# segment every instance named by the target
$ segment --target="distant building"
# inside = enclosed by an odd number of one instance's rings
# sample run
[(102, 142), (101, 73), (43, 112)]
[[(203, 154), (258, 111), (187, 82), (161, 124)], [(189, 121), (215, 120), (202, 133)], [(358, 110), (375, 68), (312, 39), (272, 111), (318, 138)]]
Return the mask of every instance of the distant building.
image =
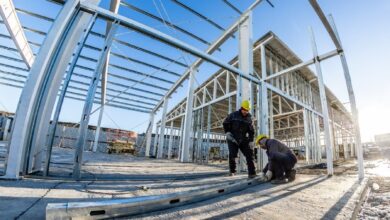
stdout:
[(0, 111), (0, 141), (4, 141), (7, 140), (9, 135), (11, 131), (11, 127), (14, 116), (14, 113), (2, 111)]
[(386, 134), (375, 135), (375, 143), (380, 146), (390, 146), (390, 133), (386, 133)]

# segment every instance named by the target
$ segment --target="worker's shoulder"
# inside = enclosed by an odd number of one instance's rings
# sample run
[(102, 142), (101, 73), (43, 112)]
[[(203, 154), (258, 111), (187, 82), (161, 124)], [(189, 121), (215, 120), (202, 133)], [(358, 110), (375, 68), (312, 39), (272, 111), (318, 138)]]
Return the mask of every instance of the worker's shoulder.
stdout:
[(239, 111), (235, 111), (233, 112), (229, 114), (228, 113), (228, 117), (236, 117), (240, 116), (240, 112)]
[(267, 144), (272, 145), (278, 145), (283, 143), (276, 139), (268, 139)]

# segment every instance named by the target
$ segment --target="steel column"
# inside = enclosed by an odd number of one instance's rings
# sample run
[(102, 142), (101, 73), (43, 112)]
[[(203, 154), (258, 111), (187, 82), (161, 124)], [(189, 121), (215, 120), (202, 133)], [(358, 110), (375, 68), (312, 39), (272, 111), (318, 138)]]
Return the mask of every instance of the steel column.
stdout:
[[(342, 65), (347, 86), (350, 104), (351, 108), (355, 134), (355, 140), (357, 152), (358, 166), (359, 175), (359, 179), (363, 179), (364, 177), (364, 171), (363, 152), (362, 148), (360, 130), (358, 112), (356, 101), (353, 88), (350, 74), (349, 69), (344, 51), (340, 54), (340, 58)], [(332, 16), (329, 16), (329, 20), (336, 37), (338, 43), (339, 43), (340, 47), (342, 47), (339, 35), (338, 34), (337, 29)]]
[[(257, 0), (252, 4), (250, 5), (240, 17), (237, 21), (228, 28), (226, 30), (206, 51), (207, 54), (211, 54), (221, 46), (230, 36), (237, 28), (241, 23), (243, 19), (243, 18), (247, 17), (247, 14), (253, 10), (258, 4), (262, 2), (262, 0)], [(204, 61), (204, 60), (200, 58), (195, 61), (187, 71), (181, 76), (167, 93), (166, 95), (168, 96), (172, 94), (190, 75), (192, 71), (201, 65)], [(156, 105), (155, 110), (159, 108), (161, 105), (163, 100), (159, 100), (161, 101)]]
[[(266, 61), (266, 55), (265, 46), (263, 43), (260, 48), (261, 52), (261, 70), (262, 78), (261, 76), (262, 81), (260, 87), (261, 85), (261, 116), (260, 121), (261, 123), (260, 130), (262, 134), (269, 135), (269, 115), (268, 96), (268, 92), (265, 80), (267, 76)], [(261, 149), (262, 155), (262, 167), (265, 167), (268, 162), (268, 158), (265, 151)]]
[(51, 158), (51, 154), (55, 136), (57, 125), (63, 104), (69, 84), (79, 56), (89, 34), (96, 20), (97, 13), (91, 19), (88, 26), (84, 29), (84, 33), (76, 50), (75, 54), (63, 83), (60, 95), (59, 96), (54, 114), (49, 131), (49, 134), (47, 140), (47, 147), (45, 163), (44, 168), (44, 176), (47, 176), (49, 173), (50, 162)]
[(152, 135), (154, 120), (155, 113), (153, 112), (151, 112), (150, 115), (149, 124), (149, 128), (146, 133), (146, 142), (145, 153), (145, 157), (149, 157), (150, 155), (150, 151)]
[(166, 116), (168, 106), (168, 102), (169, 98), (167, 97), (165, 97), (163, 107), (161, 123), (160, 134), (158, 148), (157, 154), (157, 158), (163, 158), (164, 147), (165, 137), (166, 118), (167, 114)]
[(182, 160), (181, 159), (182, 143), (183, 133), (184, 122), (183, 117), (180, 117), (180, 122), (181, 120), (179, 134), (178, 146), (179, 144), (178, 149), (178, 156), (177, 154), (178, 160)]
[(191, 69), (190, 72), (188, 88), (186, 109), (184, 123), (184, 127), (183, 132), (184, 130), (182, 142), (181, 162), (189, 162), (190, 160), (189, 156), (189, 151), (191, 130), (192, 126), (191, 126), (193, 111), (193, 102), (194, 84), (195, 78), (194, 73), (195, 75), (195, 70)]
[(173, 121), (174, 123), (173, 119), (171, 122), (170, 129), (170, 134), (168, 146), (168, 154), (167, 158), (170, 159), (171, 159), (172, 144), (173, 138), (173, 134), (174, 136), (173, 131)]
[[(325, 141), (326, 147), (327, 163), (327, 167), (328, 175), (333, 175), (333, 147), (334, 149), (333, 143), (331, 139), (331, 133), (329, 121), (329, 116), (328, 105), (326, 95), (325, 87), (323, 79), (321, 67), (320, 63), (317, 59), (315, 63), (318, 80), (318, 84), (320, 95), (324, 125)], [(310, 31), (312, 44), (313, 53), (314, 57), (318, 56), (317, 48), (313, 31), (310, 27)]]
[(207, 140), (206, 157), (206, 164), (208, 164), (210, 148), (210, 138), (211, 122), (211, 105), (208, 106), (207, 119)]
[[(108, 74), (108, 70), (110, 54), (110, 49), (108, 49), (107, 56), (106, 55), (101, 80), (101, 107), (99, 111), (99, 115), (98, 120), (95, 136), (95, 139), (92, 151), (96, 153), (99, 138), (102, 119), (106, 102), (106, 91)], [(120, 0), (111, 0), (110, 7), (110, 11), (117, 13), (119, 8), (120, 2)], [(110, 21), (107, 21), (106, 34), (107, 37), (112, 25)]]
[(25, 159), (27, 151), (31, 146), (31, 142), (34, 120), (37, 116), (38, 112), (36, 112), (38, 97), (42, 89), (42, 85), (47, 77), (47, 69), (59, 48), (57, 47), (63, 38), (63, 33), (69, 28), (74, 18), (75, 9), (79, 2), (78, 0), (71, 0), (66, 2), (59, 14), (58, 14), (56, 22), (53, 23), (51, 30), (48, 34), (43, 45), (30, 70), (30, 76), (22, 92), (16, 113), (15, 120), (9, 144), (9, 151), (5, 175), (1, 178), (19, 179), (19, 173), (26, 163)]
[(87, 134), (88, 130), (88, 126), (94, 97), (97, 89), (98, 83), (102, 73), (104, 65), (104, 58), (106, 57), (113, 40), (114, 36), (119, 25), (117, 21), (115, 21), (106, 39), (104, 49), (101, 54), (99, 58), (99, 62), (93, 77), (89, 88), (87, 97), (80, 122), (79, 132), (76, 144), (76, 151), (74, 161), (73, 176), (76, 180), (80, 178), (80, 171), (82, 164), (82, 157)]
[(305, 151), (306, 163), (309, 163), (309, 148), (310, 142), (309, 140), (310, 136), (309, 127), (308, 114), (308, 110), (304, 109), (303, 112), (304, 130), (304, 135)]
[(156, 124), (155, 134), (154, 141), (153, 156), (157, 157), (157, 148), (158, 144), (159, 132), (159, 126), (160, 125)]
[[(248, 75), (253, 75), (253, 50), (252, 27), (252, 12), (248, 12), (248, 16), (242, 22), (238, 27), (239, 37), (239, 53), (238, 57), (239, 65), (239, 69), (244, 73)], [(236, 105), (236, 109), (240, 109), (242, 100), (249, 100), (250, 102), (251, 108), (253, 108), (253, 101), (251, 93), (252, 93), (251, 88), (251, 81), (242, 77), (243, 76), (238, 76), (237, 86)], [(239, 172), (246, 170), (246, 160), (244, 156), (240, 150), (239, 152), (239, 163), (237, 167)]]

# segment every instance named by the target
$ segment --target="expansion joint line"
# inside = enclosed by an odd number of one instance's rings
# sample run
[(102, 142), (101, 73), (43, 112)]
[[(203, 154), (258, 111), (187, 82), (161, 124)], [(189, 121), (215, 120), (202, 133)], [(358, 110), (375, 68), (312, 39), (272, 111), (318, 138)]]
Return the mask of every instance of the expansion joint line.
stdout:
[(47, 190), (44, 194), (45, 195), (43, 195), (35, 201), (28, 207), (17, 216), (14, 218), (15, 220), (19, 219), (27, 212), (32, 208), (45, 197), (46, 197), (51, 190), (54, 189), (64, 182), (62, 182), (64, 181), (56, 183), (53, 187), (52, 187), (48, 189)]

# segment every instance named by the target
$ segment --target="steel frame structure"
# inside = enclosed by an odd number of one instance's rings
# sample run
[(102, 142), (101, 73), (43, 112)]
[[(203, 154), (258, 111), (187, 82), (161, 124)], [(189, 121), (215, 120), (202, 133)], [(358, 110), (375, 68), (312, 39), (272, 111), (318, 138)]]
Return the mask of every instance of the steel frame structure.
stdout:
[[(28, 81), (14, 79), (10, 76), (26, 79), (26, 75), (1, 70), (2, 79), (13, 82), (3, 84), (23, 88), (10, 143), (8, 161), (5, 178), (19, 178), (19, 171), (24, 174), (42, 170), (43, 152), (47, 151), (45, 166), (47, 172), (50, 161), (50, 137), (47, 143), (46, 133), (54, 134), (56, 125), (61, 108), (61, 103), (56, 107), (54, 124), (50, 127), (51, 113), (60, 90), (60, 101), (67, 97), (80, 100), (86, 97), (81, 120), (73, 173), (75, 179), (79, 179), (86, 132), (93, 103), (98, 102), (103, 106), (100, 108), (101, 116), (105, 105), (149, 113), (150, 117), (145, 144), (145, 156), (151, 155), (152, 133), (155, 122), (155, 114), (162, 106), (162, 118), (157, 122), (154, 142), (154, 154), (159, 158), (177, 156), (172, 154), (172, 135), (180, 136), (180, 145), (177, 157), (183, 162), (207, 162), (210, 139), (213, 133), (217, 133), (223, 138), (221, 127), (224, 115), (236, 109), (242, 99), (249, 99), (253, 105), (257, 133), (263, 133), (282, 140), (295, 147), (305, 145), (305, 155), (308, 163), (320, 162), (322, 158), (322, 144), (325, 148), (329, 175), (333, 175), (333, 158), (338, 158), (339, 144), (343, 147), (344, 157), (355, 156), (355, 146), (359, 164), (359, 178), (364, 178), (362, 153), (356, 103), (344, 52), (332, 18), (327, 19), (316, 1), (309, 0), (335, 44), (336, 50), (321, 55), (317, 52), (315, 40), (312, 33), (313, 59), (303, 62), (271, 31), (253, 45), (251, 12), (262, 0), (257, 0), (242, 13), (228, 1), (223, 2), (241, 15), (229, 28), (223, 28), (210, 19), (178, 1), (172, 1), (184, 9), (196, 15), (223, 32), (219, 38), (212, 43), (129, 3), (116, 1), (109, 10), (98, 7), (98, 0), (73, 0), (63, 1), (57, 0), (53, 2), (64, 4), (56, 19), (50, 18), (21, 9), (15, 9), (19, 12), (51, 22), (52, 26), (48, 33), (20, 25), (21, 29), (47, 37), (43, 43), (27, 42), (40, 48), (30, 69), (4, 64), (0, 65), (29, 73)], [(352, 116), (323, 83), (321, 68), (321, 61), (337, 56), (340, 56), (350, 98)], [(132, 30), (198, 58), (193, 64), (188, 65), (159, 53), (129, 43), (115, 37), (115, 28)], [(169, 26), (209, 46), (205, 52), (150, 27), (116, 13), (119, 4), (143, 14)], [(182, 74), (110, 50), (110, 46), (116, 43), (165, 60), (171, 63), (188, 69)], [(156, 86), (108, 71), (108, 66), (140, 76), (150, 77), (168, 83), (171, 87), (158, 87), (163, 93), (149, 91), (108, 80), (109, 76), (151, 87)], [(211, 55), (228, 39), (234, 36), (238, 30), (239, 55), (229, 63), (222, 62)], [(171, 81), (109, 62), (110, 55), (151, 68), (158, 72), (178, 77)], [(223, 68), (196, 89), (194, 83), (199, 66), (205, 61)], [(168, 111), (168, 103), (172, 95), (183, 83), (188, 78), (187, 98)], [(136, 94), (128, 93), (128, 89), (145, 92), (149, 95), (142, 97), (148, 100), (138, 105), (130, 104)], [(107, 23), (106, 33), (102, 34), (92, 30), (94, 23), (98, 18)], [(102, 38), (104, 42), (103, 47), (88, 44), (87, 39), (89, 35)], [(84, 48), (93, 50), (100, 54), (98, 59), (81, 54)], [(265, 155), (257, 154), (258, 169), (267, 162)], [(79, 63), (79, 58), (95, 63), (95, 68), (86, 67)], [(76, 68), (91, 71), (90, 76), (72, 71)], [(5, 59), (20, 62), (23, 60), (11, 56), (1, 55)], [(109, 84), (127, 89), (121, 91), (105, 86)], [(316, 65), (316, 76), (306, 66)], [(85, 83), (72, 77), (86, 78), (91, 83)], [(1, 48), (16, 52), (20, 50), (14, 48), (2, 46)], [(101, 89), (100, 97), (95, 97), (96, 89)], [(165, 137), (169, 137), (168, 146), (164, 146)], [(0, 37), (16, 40), (11, 36), (1, 35)], [(119, 92), (119, 95), (110, 94), (106, 91)], [(88, 86), (84, 88), (73, 84)], [(1, 23), (8, 24), (6, 19)], [(169, 129), (169, 135), (165, 135)], [(344, 153), (350, 151), (350, 155)]]
[[(261, 72), (262, 67), (268, 70), (265, 77), (269, 82), (269, 87), (273, 89), (269, 93), (269, 97), (268, 102), (270, 107), (269, 114), (271, 118), (269, 122), (270, 135), (282, 140), (292, 147), (306, 146), (306, 159), (308, 163), (317, 163), (321, 161), (321, 140), (319, 136), (320, 132), (320, 126), (323, 127), (323, 121), (319, 122), (322, 116), (320, 99), (318, 86), (313, 84), (317, 78), (308, 68), (286, 73), (285, 69), (292, 69), (293, 62), (297, 63), (301, 62), (280, 40), (276, 35), (270, 32), (255, 43), (254, 56), (256, 61), (254, 68)], [(213, 75), (195, 90), (193, 94), (194, 98), (193, 111), (196, 112), (210, 107), (215, 111), (209, 111), (213, 118), (210, 124), (210, 131), (223, 133), (222, 122), (227, 114), (234, 109), (236, 105), (237, 77), (231, 72), (225, 70), (221, 70)], [(349, 114), (344, 107), (331, 92), (327, 89), (327, 99), (331, 100), (328, 104), (330, 109), (336, 113), (332, 115), (330, 122), (335, 125), (337, 130), (353, 135), (350, 129), (352, 121)], [(181, 121), (186, 113), (186, 99), (184, 99), (169, 112), (166, 117), (166, 123), (171, 123), (175, 129), (182, 129)], [(261, 112), (261, 97), (254, 97), (254, 111), (257, 115), (256, 120), (261, 117), (256, 113)], [(261, 59), (262, 54), (260, 45), (264, 44), (265, 41), (268, 47), (264, 47), (267, 60), (266, 67), (261, 66)], [(203, 115), (203, 121), (210, 120), (209, 116), (205, 112)], [(230, 62), (237, 66), (237, 57)], [(206, 130), (204, 126), (199, 132)], [(197, 138), (199, 131), (195, 131)], [(283, 70), (286, 74), (280, 74)], [(257, 75), (258, 79), (263, 76)], [(199, 157), (192, 160), (197, 161)], [(285, 59), (290, 56), (290, 60)], [(161, 124), (161, 120), (156, 123)]]

